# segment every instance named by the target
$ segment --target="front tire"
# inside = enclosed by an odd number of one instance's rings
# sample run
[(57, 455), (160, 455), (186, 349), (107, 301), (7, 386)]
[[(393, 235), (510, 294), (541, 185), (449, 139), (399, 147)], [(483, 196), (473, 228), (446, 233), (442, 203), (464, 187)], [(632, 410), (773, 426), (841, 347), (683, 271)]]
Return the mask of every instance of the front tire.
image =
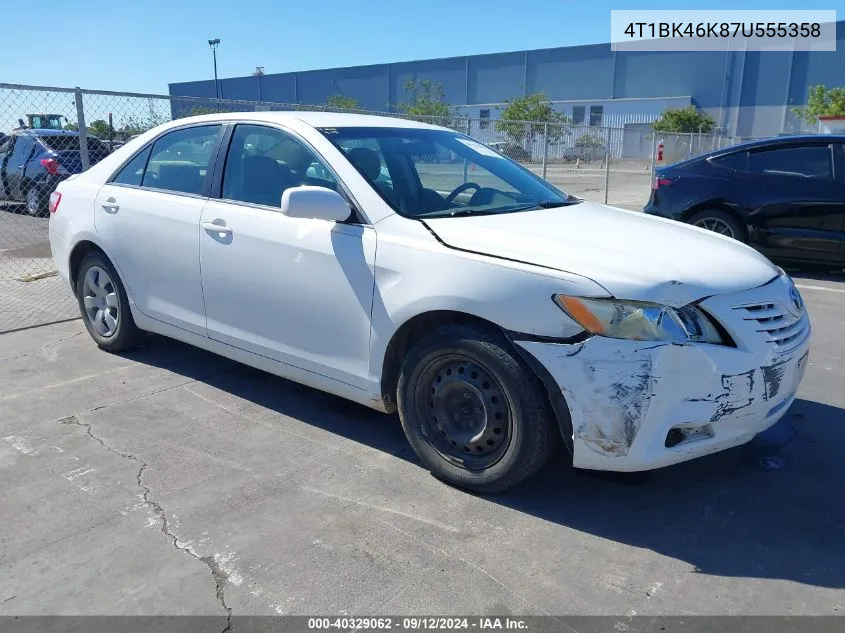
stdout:
[(131, 313), (125, 289), (114, 267), (105, 255), (97, 251), (91, 251), (81, 262), (76, 283), (77, 298), (84, 323), (89, 334), (101, 349), (114, 353), (125, 351), (136, 347), (142, 343), (145, 333), (137, 328)]
[(536, 377), (517, 357), (501, 334), (490, 328), (472, 324), (456, 324), (439, 328), (411, 348), (401, 368), (397, 387), (397, 402), (403, 430), (416, 454), (433, 475), (453, 485), (480, 493), (498, 492), (514, 487), (535, 473), (548, 459), (556, 447), (559, 435), (544, 392)]

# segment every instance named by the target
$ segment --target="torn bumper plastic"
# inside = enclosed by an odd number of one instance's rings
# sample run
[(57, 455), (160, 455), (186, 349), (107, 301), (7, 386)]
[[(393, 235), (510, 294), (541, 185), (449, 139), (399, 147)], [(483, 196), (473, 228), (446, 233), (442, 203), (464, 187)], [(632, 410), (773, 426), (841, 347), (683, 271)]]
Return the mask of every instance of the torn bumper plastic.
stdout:
[(573, 435), (573, 465), (579, 468), (620, 471), (639, 471), (665, 466), (716, 452), (745, 443), (780, 419), (793, 401), (807, 364), (810, 335), (808, 324), (805, 334), (786, 351), (767, 345), (748, 349), (696, 344), (682, 345), (657, 342), (640, 342), (597, 337), (573, 344), (515, 341), (545, 367), (561, 389), (571, 414)]

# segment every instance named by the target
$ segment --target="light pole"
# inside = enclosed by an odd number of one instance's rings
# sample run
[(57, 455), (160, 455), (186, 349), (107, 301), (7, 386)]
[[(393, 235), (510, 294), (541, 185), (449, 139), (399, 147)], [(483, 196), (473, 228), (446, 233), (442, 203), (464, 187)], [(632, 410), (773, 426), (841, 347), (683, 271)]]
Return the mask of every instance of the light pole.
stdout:
[(219, 91), (219, 87), (217, 71), (216, 52), (217, 47), (220, 43), (220, 39), (215, 38), (208, 40), (208, 43), (211, 48), (213, 55), (214, 71), (215, 91), (215, 95), (218, 100), (220, 98)]

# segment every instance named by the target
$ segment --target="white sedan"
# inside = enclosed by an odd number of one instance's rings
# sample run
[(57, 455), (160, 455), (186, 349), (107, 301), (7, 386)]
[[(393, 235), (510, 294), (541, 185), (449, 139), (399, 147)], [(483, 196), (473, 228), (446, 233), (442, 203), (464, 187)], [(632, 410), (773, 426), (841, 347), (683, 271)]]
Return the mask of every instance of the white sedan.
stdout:
[(660, 467), (742, 444), (780, 419), (792, 402), (807, 363), (811, 324), (791, 278), (750, 247), (700, 228), (574, 199), (492, 149), (452, 130), (399, 119), (343, 114), (298, 112), (223, 114), (180, 119), (148, 131), (85, 172), (63, 182), (51, 198), (50, 242), (58, 272), (74, 291), (90, 336), (106, 351), (119, 352), (142, 343), (145, 331), (164, 335), (385, 412), (398, 411), (404, 432), (423, 464), (438, 478), (481, 493), (507, 489), (538, 470), (562, 438), (576, 467), (624, 472)]

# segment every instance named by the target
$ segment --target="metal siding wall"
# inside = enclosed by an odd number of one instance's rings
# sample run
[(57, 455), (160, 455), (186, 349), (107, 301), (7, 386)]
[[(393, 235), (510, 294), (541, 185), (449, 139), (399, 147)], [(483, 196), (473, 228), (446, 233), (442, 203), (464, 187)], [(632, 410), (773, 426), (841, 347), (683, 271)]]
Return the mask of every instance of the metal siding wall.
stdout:
[(466, 62), (464, 57), (438, 60), (419, 61), (403, 63), (390, 64), (390, 103), (394, 105), (405, 102), (408, 98), (405, 88), (405, 83), (409, 80), (429, 80), (442, 84), (446, 102), (456, 105), (462, 105), (466, 99)]
[(384, 111), (389, 101), (388, 87), (388, 66), (384, 65), (310, 71), (297, 73), (298, 102), (304, 104), (325, 104), (328, 98), (337, 94), (356, 99), (361, 108)]
[(703, 107), (719, 106), (724, 80), (725, 52), (633, 52), (623, 51), (618, 52), (614, 90), (614, 98), (635, 98), (691, 95), (696, 103)]
[[(553, 101), (584, 100), (585, 105), (608, 103), (609, 98), (632, 100), (619, 102), (617, 113), (641, 113), (656, 104), (636, 99), (685, 95), (717, 118), (717, 124), (727, 133), (744, 136), (777, 134), (796, 124), (788, 109), (805, 104), (808, 85), (820, 83), (830, 86), (845, 85), (845, 20), (837, 23), (837, 48), (836, 52), (792, 53), (769, 52), (761, 58), (756, 52), (619, 52), (614, 56), (608, 44), (454, 58), (261, 76), (261, 97), (263, 101), (322, 103), (331, 95), (341, 93), (354, 98), (366, 109), (384, 110), (387, 103), (396, 104), (407, 100), (404, 85), (408, 79), (428, 79), (443, 85), (446, 101), (454, 105), (477, 104), (467, 110), (477, 117), (478, 104), (501, 104), (513, 97), (543, 89)], [(224, 98), (258, 99), (257, 78), (245, 77), (221, 80)], [(170, 95), (214, 97), (214, 80), (170, 84)], [(554, 106), (571, 114), (571, 103)], [(491, 115), (497, 116), (493, 105)]]
[(468, 92), (470, 104), (500, 103), (524, 94), (525, 86), (525, 52), (472, 56), (468, 60), (469, 75)]
[(528, 52), (528, 93), (545, 90), (548, 97), (553, 100), (602, 99), (613, 97), (614, 70), (614, 57), (608, 45), (598, 45), (534, 51)]
[(215, 97), (215, 90), (213, 79), (192, 82), (188, 82), (169, 84), (169, 94), (177, 96)]
[(296, 75), (292, 74), (278, 74), (266, 75), (261, 77), (261, 84), (262, 100), (267, 102), (296, 103)]
[[(229, 78), (220, 80), (220, 98), (235, 99), (259, 100), (257, 77), (251, 76), (243, 77)], [(213, 92), (213, 79), (212, 81), (212, 94)]]

